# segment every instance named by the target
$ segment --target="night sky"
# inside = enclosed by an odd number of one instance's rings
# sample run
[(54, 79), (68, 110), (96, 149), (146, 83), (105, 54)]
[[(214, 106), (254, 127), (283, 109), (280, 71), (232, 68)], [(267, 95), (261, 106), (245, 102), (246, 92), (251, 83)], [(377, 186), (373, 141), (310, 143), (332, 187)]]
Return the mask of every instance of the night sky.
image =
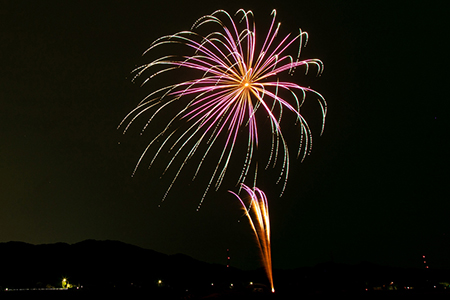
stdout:
[[(153, 40), (160, 36), (188, 29), (196, 19), (219, 8), (233, 13), (240, 8), (254, 10), (257, 25), (269, 23), (271, 10), (276, 8), (284, 31), (296, 33), (299, 27), (309, 33), (309, 43), (302, 53), (302, 58), (320, 58), (325, 66), (322, 77), (296, 75), (291, 79), (301, 84), (305, 80), (328, 100), (328, 112), (324, 134), (320, 136), (320, 109), (312, 104), (304, 116), (311, 124), (314, 142), (312, 152), (303, 163), (292, 158), (290, 176), (285, 194), (279, 199), (280, 187), (269, 172), (261, 187), (270, 200), (274, 268), (295, 268), (330, 261), (352, 264), (367, 261), (390, 266), (423, 268), (422, 255), (426, 255), (429, 268), (450, 268), (450, 246), (448, 180), (448, 158), (444, 150), (448, 142), (448, 93), (443, 93), (447, 56), (444, 46), (447, 36), (443, 5), (429, 1), (408, 1), (403, 5), (380, 1), (221, 1), (89, 1), (5, 1), (0, 2), (0, 242), (21, 241), (35, 244), (60, 242), (75, 243), (86, 239), (117, 240), (168, 254), (183, 253), (203, 261), (226, 264), (227, 249), (230, 249), (232, 266), (251, 270), (260, 266), (256, 245), (238, 202), (227, 190), (234, 189), (235, 177), (230, 173), (220, 189), (209, 193), (200, 211), (195, 211), (210, 174), (207, 170), (193, 183), (189, 172), (182, 176), (160, 208), (161, 200), (171, 178), (160, 179), (160, 171), (143, 167), (131, 178), (133, 169), (148, 140), (137, 125), (125, 135), (117, 127), (121, 120), (153, 88), (132, 83), (130, 73), (135, 66), (149, 61), (152, 57), (140, 56)], [(299, 136), (292, 136), (295, 145)]]

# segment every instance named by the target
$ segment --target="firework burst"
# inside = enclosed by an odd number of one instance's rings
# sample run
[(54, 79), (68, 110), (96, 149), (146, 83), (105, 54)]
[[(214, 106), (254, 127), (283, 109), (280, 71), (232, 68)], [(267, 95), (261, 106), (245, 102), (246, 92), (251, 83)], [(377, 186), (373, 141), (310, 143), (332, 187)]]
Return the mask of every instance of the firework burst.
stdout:
[(231, 191), (228, 191), (237, 197), (241, 203), (255, 236), (260, 252), (263, 265), (270, 283), (272, 292), (274, 292), (273, 276), (272, 271), (271, 249), (270, 238), (270, 223), (268, 202), (265, 193), (257, 188), (252, 189), (243, 184), (242, 186), (244, 190), (249, 196), (250, 200), (248, 205), (244, 200), (235, 193)]
[[(323, 63), (317, 59), (300, 60), (301, 49), (307, 44), (308, 34), (300, 30), (297, 35), (279, 36), (280, 23), (276, 23), (276, 11), (272, 11), (272, 19), (267, 33), (258, 40), (252, 11), (240, 10), (233, 16), (222, 10), (216, 11), (197, 20), (189, 31), (184, 31), (161, 37), (154, 41), (144, 54), (156, 51), (156, 48), (168, 46), (174, 49), (181, 46), (186, 55), (171, 54), (162, 56), (135, 69), (133, 81), (143, 77), (143, 85), (153, 78), (174, 71), (183, 71), (180, 76), (192, 76), (191, 79), (179, 81), (155, 90), (142, 100), (123, 120), (120, 124), (126, 132), (136, 119), (148, 113), (148, 120), (142, 131), (163, 112), (174, 113), (169, 119), (164, 113), (167, 122), (149, 143), (138, 160), (134, 172), (142, 162), (145, 155), (152, 149), (150, 167), (161, 153), (169, 151), (171, 155), (163, 174), (171, 167), (175, 168), (175, 174), (164, 196), (163, 201), (188, 162), (197, 152), (201, 152), (193, 179), (197, 176), (204, 163), (207, 156), (213, 153), (212, 149), (217, 143), (221, 150), (209, 180), (199, 204), (199, 208), (211, 186), (218, 190), (230, 165), (237, 143), (246, 144), (246, 151), (237, 184), (249, 181), (255, 186), (258, 166), (255, 157), (258, 145), (259, 115), (264, 114), (270, 125), (271, 145), (266, 166), (278, 166), (280, 170), (278, 181), (282, 183), (281, 195), (288, 179), (289, 167), (289, 151), (280, 124), (284, 110), (294, 113), (301, 135), (297, 155), (303, 159), (310, 151), (312, 144), (311, 130), (300, 112), (307, 94), (313, 94), (318, 101), (322, 114), (322, 132), (326, 114), (326, 103), (324, 97), (312, 89), (281, 78), (282, 74), (293, 74), (294, 70), (301, 67), (307, 72), (311, 66), (316, 67), (318, 76), (323, 71)], [(299, 46), (294, 56), (286, 53), (294, 44)], [(185, 125), (183, 129), (175, 128), (181, 122)], [(206, 30), (206, 34), (201, 34), (201, 30)]]

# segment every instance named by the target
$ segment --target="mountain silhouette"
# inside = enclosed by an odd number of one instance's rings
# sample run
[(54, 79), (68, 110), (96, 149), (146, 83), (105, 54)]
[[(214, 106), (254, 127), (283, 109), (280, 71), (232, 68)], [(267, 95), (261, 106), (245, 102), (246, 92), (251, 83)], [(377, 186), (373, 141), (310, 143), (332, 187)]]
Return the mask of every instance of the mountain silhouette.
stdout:
[(0, 274), (0, 288), (24, 288), (61, 287), (64, 277), (74, 286), (86, 288), (107, 288), (170, 287), (184, 288), (200, 287), (223, 281), (228, 277), (239, 277), (240, 270), (227, 268), (221, 265), (205, 263), (182, 254), (168, 255), (151, 250), (116, 241), (105, 240), (107, 241), (86, 240), (75, 244), (60, 243), (35, 245), (22, 242), (12, 242), (0, 243), (0, 254), (3, 259)]

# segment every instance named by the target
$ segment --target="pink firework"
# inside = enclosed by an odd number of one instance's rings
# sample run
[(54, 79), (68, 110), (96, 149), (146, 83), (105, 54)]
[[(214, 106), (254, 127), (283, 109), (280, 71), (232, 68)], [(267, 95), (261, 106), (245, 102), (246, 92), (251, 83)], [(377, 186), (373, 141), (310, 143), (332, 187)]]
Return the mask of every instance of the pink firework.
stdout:
[[(148, 121), (143, 130), (158, 117), (165, 116), (166, 123), (146, 147), (136, 165), (135, 171), (150, 148), (154, 149), (149, 168), (163, 151), (173, 152), (166, 166), (164, 173), (174, 164), (176, 169), (174, 177), (164, 196), (163, 201), (189, 160), (202, 148), (193, 178), (197, 176), (207, 156), (215, 152), (210, 150), (218, 143), (221, 150), (199, 205), (199, 208), (211, 186), (218, 190), (230, 165), (235, 162), (233, 153), (238, 143), (246, 142), (246, 153), (237, 183), (238, 185), (250, 180), (255, 187), (258, 165), (254, 156), (258, 145), (259, 116), (263, 114), (270, 125), (271, 145), (266, 166), (278, 166), (280, 170), (278, 182), (283, 182), (282, 195), (288, 178), (289, 168), (289, 151), (280, 127), (283, 111), (287, 110), (295, 115), (296, 123), (300, 130), (300, 143), (297, 156), (305, 157), (310, 151), (312, 144), (312, 136), (308, 124), (299, 112), (309, 92), (317, 99), (322, 113), (322, 132), (324, 126), (326, 111), (326, 102), (322, 95), (310, 88), (279, 78), (283, 74), (292, 74), (296, 68), (303, 67), (307, 73), (311, 66), (315, 67), (319, 76), (324, 68), (322, 62), (317, 59), (300, 60), (301, 49), (307, 44), (308, 34), (300, 30), (298, 34), (279, 37), (280, 23), (275, 23), (276, 11), (272, 11), (272, 20), (267, 32), (258, 43), (253, 13), (239, 9), (233, 17), (222, 9), (196, 20), (190, 31), (184, 31), (158, 38), (143, 54), (148, 54), (163, 46), (168, 46), (179, 51), (180, 47), (188, 55), (165, 55), (135, 69), (133, 81), (140, 77), (145, 77), (143, 84), (148, 83), (152, 78), (176, 71), (182, 71), (172, 78), (193, 77), (181, 80), (153, 91), (138, 104), (124, 119), (119, 126), (125, 126), (124, 133), (136, 119), (145, 113), (149, 113)], [(294, 56), (290, 56), (287, 52), (294, 44), (299, 46)], [(183, 129), (172, 129), (182, 121), (185, 125)], [(178, 157), (182, 158), (180, 163), (175, 162)], [(199, 31), (208, 29), (204, 35)]]

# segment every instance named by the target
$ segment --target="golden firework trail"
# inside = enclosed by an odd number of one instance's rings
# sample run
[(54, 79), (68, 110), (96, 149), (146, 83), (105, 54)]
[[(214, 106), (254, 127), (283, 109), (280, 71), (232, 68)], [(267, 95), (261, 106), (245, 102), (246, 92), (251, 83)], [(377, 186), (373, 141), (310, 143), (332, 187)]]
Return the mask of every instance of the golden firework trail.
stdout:
[(267, 198), (264, 192), (256, 187), (252, 189), (242, 183), (242, 187), (249, 196), (250, 200), (248, 204), (240, 197), (235, 193), (231, 191), (228, 191), (237, 197), (242, 205), (251, 227), (255, 235), (258, 246), (260, 251), (261, 259), (271, 287), (271, 291), (274, 292), (271, 252), (270, 235), (270, 225), (269, 210)]

